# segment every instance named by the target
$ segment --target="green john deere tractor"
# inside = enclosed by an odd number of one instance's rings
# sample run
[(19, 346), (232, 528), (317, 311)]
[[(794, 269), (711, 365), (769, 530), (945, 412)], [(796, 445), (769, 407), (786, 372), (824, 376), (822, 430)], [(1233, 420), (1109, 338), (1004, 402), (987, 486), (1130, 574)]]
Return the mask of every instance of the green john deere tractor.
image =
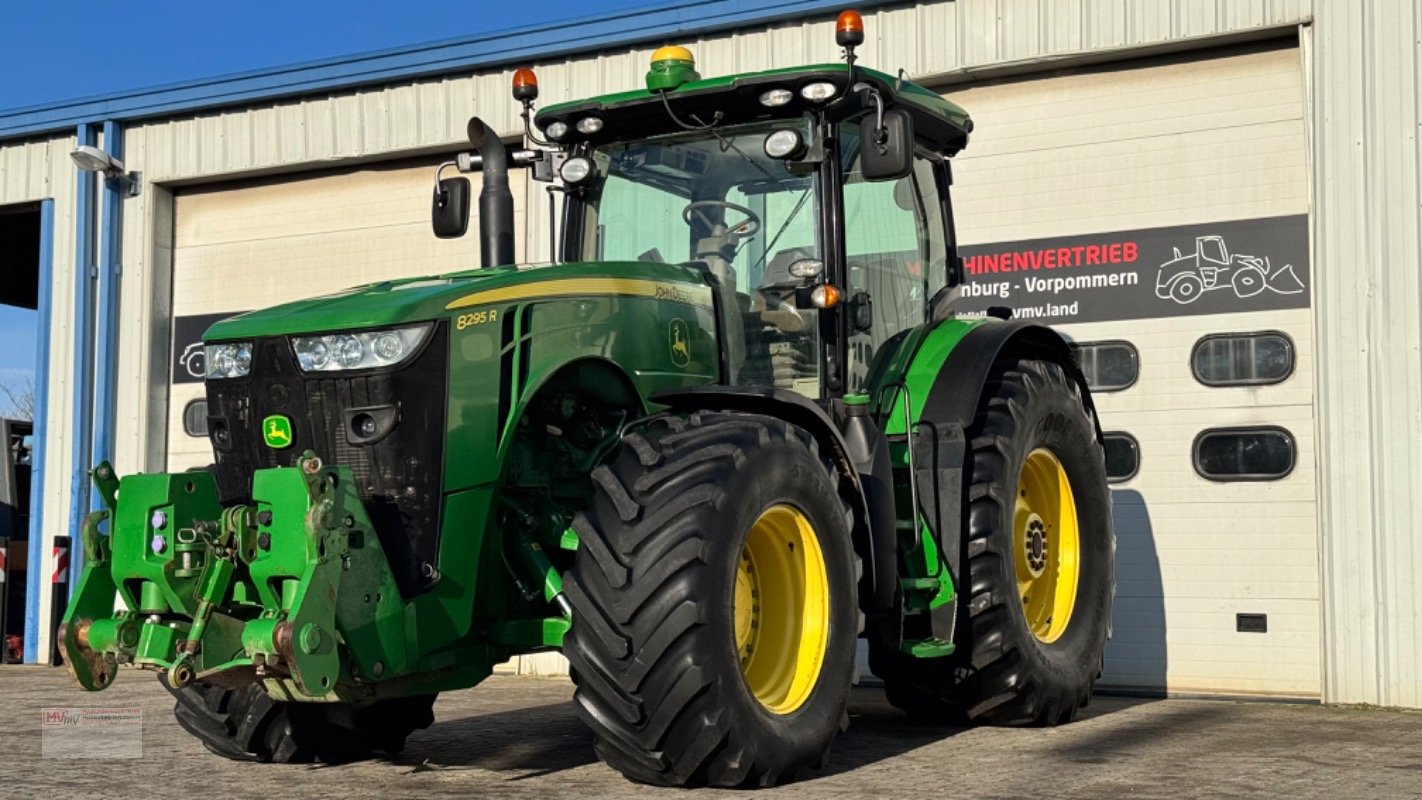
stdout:
[[(863, 26), (847, 11), (836, 34), (847, 61), (702, 80), (685, 48), (659, 49), (643, 89), (532, 110), (537, 80), (525, 69), (514, 76), (528, 140), (509, 149), (476, 118), (469, 125), (473, 149), (441, 169), (483, 173), (478, 205), (483, 269), (379, 283), (230, 318), (205, 334), (212, 466), (201, 471), (116, 477), (107, 463), (92, 472), (104, 505), (83, 526), (86, 564), (60, 633), (68, 666), (85, 689), (104, 689), (122, 663), (157, 671), (176, 698), (176, 720), (214, 752), (236, 759), (334, 762), (401, 750), (408, 734), (431, 723), (435, 693), (474, 686), (511, 655), (560, 648), (570, 661), (577, 707), (603, 760), (632, 779), (656, 784), (775, 785), (822, 763), (846, 716), (860, 638), (891, 702), (913, 715), (1008, 724), (1062, 724), (1088, 702), (1109, 631), (1114, 546), (1101, 440), (1090, 396), (1062, 338), (1038, 324), (954, 313), (961, 271), (952, 224), (949, 159), (968, 143), (968, 114), (929, 90), (853, 63)], [(553, 265), (515, 265), (509, 171), (527, 169), (562, 197)], [(473, 205), (468, 178), (436, 175), (432, 220), (438, 236), (463, 234)]]

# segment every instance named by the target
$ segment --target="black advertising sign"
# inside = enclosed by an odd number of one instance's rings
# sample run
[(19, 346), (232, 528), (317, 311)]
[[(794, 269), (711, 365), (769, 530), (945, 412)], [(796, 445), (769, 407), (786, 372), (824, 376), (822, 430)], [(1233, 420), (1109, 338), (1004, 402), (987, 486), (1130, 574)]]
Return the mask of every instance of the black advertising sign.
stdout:
[(211, 325), (238, 312), (184, 316), (175, 317), (173, 325), (173, 338), (171, 354), (172, 362), (172, 381), (176, 384), (200, 382), (204, 379), (206, 367), (201, 337)]
[(960, 247), (967, 277), (955, 308), (967, 314), (984, 313), (992, 306), (1012, 307), (1015, 318), (1039, 319), (1053, 323), (1087, 322), (1300, 308), (1310, 305), (1307, 215), (1137, 230)]

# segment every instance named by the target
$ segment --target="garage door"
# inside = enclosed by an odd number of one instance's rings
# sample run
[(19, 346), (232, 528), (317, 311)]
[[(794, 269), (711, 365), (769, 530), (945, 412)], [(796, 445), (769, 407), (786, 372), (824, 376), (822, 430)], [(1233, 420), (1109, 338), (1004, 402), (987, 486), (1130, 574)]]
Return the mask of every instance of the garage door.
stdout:
[[(478, 266), (477, 213), (471, 221), (469, 235), (459, 240), (439, 240), (430, 231), (429, 206), (437, 158), (308, 175), (209, 186), (181, 191), (175, 199), (174, 311), (174, 384), (170, 403), (169, 470), (209, 464), (212, 452), (199, 423), (203, 423), (202, 388), (198, 338), (210, 323), (223, 316), (384, 279), (432, 274)], [(516, 241), (522, 241), (523, 220), (522, 181), (514, 180)], [(476, 175), (473, 190), (476, 197), (480, 187)]]
[(1219, 52), (1071, 72), (945, 92), (969, 110), (976, 124), (972, 143), (956, 163), (956, 209), (970, 277), (965, 308), (1005, 305), (1058, 326), (1081, 346), (1078, 357), (1097, 388), (1097, 404), (1108, 439), (1118, 549), (1117, 593), (1103, 684), (1157, 690), (1316, 696), (1320, 691), (1319, 577), (1313, 431), (1313, 365), (1308, 260), (1308, 187), (1302, 73), (1298, 50), (1291, 45)]

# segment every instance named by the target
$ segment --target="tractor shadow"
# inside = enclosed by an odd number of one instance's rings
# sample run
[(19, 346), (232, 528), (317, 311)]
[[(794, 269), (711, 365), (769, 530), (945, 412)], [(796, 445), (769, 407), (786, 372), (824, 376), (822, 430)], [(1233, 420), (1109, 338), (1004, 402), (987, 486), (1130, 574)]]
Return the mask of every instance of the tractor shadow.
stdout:
[(429, 728), (412, 734), (403, 753), (393, 762), (411, 768), (412, 772), (454, 769), (481, 769), (509, 774), (507, 780), (527, 780), (596, 763), (592, 734), (577, 717), (572, 702), (558, 702), (450, 719), (439, 719)]
[(1106, 671), (1098, 691), (1159, 698), (1165, 695), (1169, 665), (1163, 581), (1155, 530), (1148, 505), (1140, 492), (1134, 489), (1112, 489), (1113, 515), (1117, 546), (1115, 562), (1116, 592), (1112, 611), (1113, 635), (1106, 648)]
[[(844, 774), (948, 740), (961, 734), (971, 733), (980, 727), (928, 722), (914, 719), (888, 703), (881, 688), (874, 684), (856, 686), (851, 693), (849, 702), (850, 724), (848, 730), (835, 740), (826, 768), (809, 774), (810, 781), (822, 780)], [(1117, 697), (1096, 695), (1089, 706), (1078, 713), (1077, 722), (1100, 718), (1144, 704), (1155, 702), (1155, 698), (1133, 697)]]
[[(472, 769), (502, 773), (509, 782), (530, 780), (597, 763), (592, 735), (576, 716), (572, 702), (557, 702), (438, 721), (428, 729), (413, 734), (404, 753), (391, 761), (412, 773)], [(849, 699), (850, 728), (836, 740), (826, 767), (807, 776), (811, 782), (847, 773), (941, 742), (974, 728), (912, 720), (905, 713), (889, 705), (880, 686), (871, 684), (854, 687)], [(1078, 720), (1098, 718), (1153, 701), (1145, 698), (1098, 697), (1079, 715)]]

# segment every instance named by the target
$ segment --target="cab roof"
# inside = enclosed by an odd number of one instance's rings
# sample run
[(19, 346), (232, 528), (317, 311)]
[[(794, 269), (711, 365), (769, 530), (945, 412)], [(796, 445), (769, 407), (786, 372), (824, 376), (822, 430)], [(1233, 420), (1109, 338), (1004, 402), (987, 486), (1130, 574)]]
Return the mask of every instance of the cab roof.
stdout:
[[(827, 104), (808, 101), (799, 94), (802, 87), (815, 82), (832, 82), (842, 93), (849, 78), (849, 67), (841, 62), (776, 69), (689, 81), (666, 93), (666, 98), (678, 116), (708, 122), (718, 113), (722, 124), (737, 124), (765, 119), (791, 117)], [(670, 125), (660, 92), (639, 89), (547, 106), (536, 114), (535, 123), (542, 129), (555, 120), (567, 124), (570, 132), (560, 141), (564, 144), (581, 141), (600, 143), (645, 135)], [(914, 113), (915, 133), (952, 156), (965, 146), (973, 125), (966, 110), (928, 89), (876, 70), (856, 66), (854, 73), (855, 81), (873, 83), (887, 97)], [(784, 106), (768, 108), (759, 103), (760, 94), (777, 87), (791, 90), (792, 100)], [(574, 123), (587, 116), (598, 116), (605, 125), (594, 134), (578, 133)]]

